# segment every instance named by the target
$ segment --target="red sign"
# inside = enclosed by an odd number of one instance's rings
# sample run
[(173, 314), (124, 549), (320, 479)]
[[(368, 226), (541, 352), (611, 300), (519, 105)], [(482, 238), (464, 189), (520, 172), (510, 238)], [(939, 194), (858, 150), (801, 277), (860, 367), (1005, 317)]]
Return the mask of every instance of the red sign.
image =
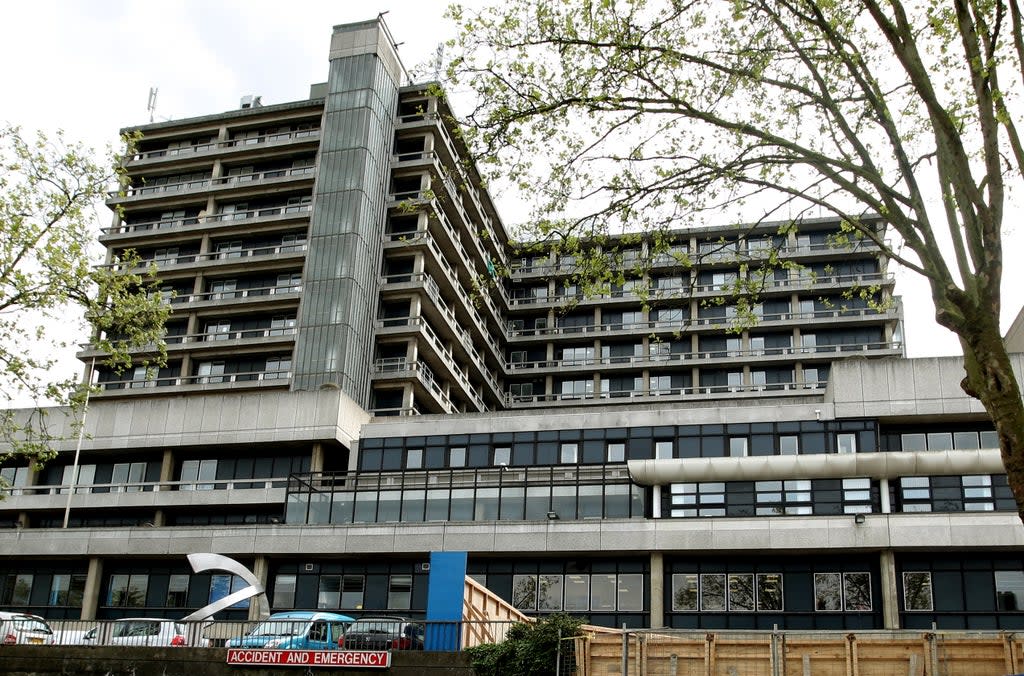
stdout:
[(236, 665), (261, 666), (269, 665), (282, 666), (301, 666), (310, 667), (317, 666), (373, 668), (390, 668), (391, 654), (387, 651), (352, 651), (340, 650), (336, 651), (251, 649), (231, 648), (227, 654), (227, 664)]

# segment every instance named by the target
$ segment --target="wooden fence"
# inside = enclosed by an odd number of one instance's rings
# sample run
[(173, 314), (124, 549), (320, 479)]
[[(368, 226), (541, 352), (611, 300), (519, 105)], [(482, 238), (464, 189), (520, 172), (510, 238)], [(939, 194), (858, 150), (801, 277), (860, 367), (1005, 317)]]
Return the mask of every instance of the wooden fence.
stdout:
[(575, 639), (575, 654), (572, 667), (562, 670), (562, 676), (761, 676), (1002, 676), (1024, 672), (1024, 634), (992, 632), (727, 632), (646, 630), (612, 634), (592, 634)]

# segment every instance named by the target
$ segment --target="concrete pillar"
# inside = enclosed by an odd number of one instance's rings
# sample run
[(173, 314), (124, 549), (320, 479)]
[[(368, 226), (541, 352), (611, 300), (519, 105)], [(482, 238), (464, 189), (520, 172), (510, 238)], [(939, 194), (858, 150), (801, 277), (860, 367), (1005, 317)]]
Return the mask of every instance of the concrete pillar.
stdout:
[(886, 514), (892, 513), (891, 512), (889, 478), (883, 478), (879, 480), (879, 489), (881, 513)]
[(85, 620), (95, 620), (98, 608), (100, 592), (102, 585), (103, 564), (102, 559), (94, 557), (89, 559), (86, 582), (83, 594), (83, 601), (81, 611), (80, 619)]
[(310, 467), (310, 472), (322, 472), (324, 465), (324, 450), (323, 445), (319, 442), (314, 442), (312, 448)]
[[(256, 578), (265, 589), (267, 589), (269, 570), (269, 561), (267, 556), (256, 556), (251, 570)], [(254, 621), (262, 619), (259, 614), (259, 605), (256, 601), (256, 597), (250, 601), (248, 619)], [(268, 599), (268, 605), (272, 605), (269, 598)]]
[(879, 566), (882, 598), (881, 602), (882, 606), (883, 628), (888, 629), (900, 629), (897, 584), (897, 580), (894, 551), (890, 550), (882, 550), (879, 555)]
[[(159, 477), (159, 482), (162, 484), (168, 482), (174, 481), (174, 452), (170, 449), (165, 449), (162, 455), (161, 466)], [(158, 486), (157, 490), (163, 489), (163, 486)]]
[(659, 628), (665, 626), (664, 607), (664, 586), (665, 580), (663, 554), (659, 552), (651, 552), (650, 559), (650, 585), (649, 590), (650, 608), (649, 628)]
[(662, 517), (661, 485), (654, 485), (652, 488), (652, 518), (657, 519)]

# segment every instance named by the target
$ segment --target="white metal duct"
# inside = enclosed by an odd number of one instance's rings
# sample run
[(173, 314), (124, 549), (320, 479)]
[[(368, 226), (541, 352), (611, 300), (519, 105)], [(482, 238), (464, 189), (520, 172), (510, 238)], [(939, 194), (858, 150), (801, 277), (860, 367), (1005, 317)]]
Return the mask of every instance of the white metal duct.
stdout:
[(782, 480), (787, 479), (867, 477), (878, 479), (911, 476), (997, 474), (1005, 473), (998, 448), (975, 450), (930, 451), (918, 452), (879, 452), (865, 453), (730, 457), (642, 460), (629, 460), (628, 467), (630, 477), (636, 484), (648, 486), (687, 482)]

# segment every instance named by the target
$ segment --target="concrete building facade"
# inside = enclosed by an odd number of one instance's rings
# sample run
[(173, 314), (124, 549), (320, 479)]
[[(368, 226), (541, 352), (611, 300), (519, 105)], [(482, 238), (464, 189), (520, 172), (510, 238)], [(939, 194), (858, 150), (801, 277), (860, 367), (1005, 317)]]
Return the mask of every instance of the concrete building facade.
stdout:
[[(327, 83), (312, 86), (309, 100), (266, 106), (248, 96), (236, 111), (139, 127), (143, 139), (126, 165), (129, 183), (108, 201), (118, 214), (100, 238), (114, 267), (129, 248), (156, 266), (172, 315), (167, 326), (168, 364), (157, 372), (89, 370), (96, 387), (79, 441), (66, 411), (49, 411), (50, 426), (65, 437), (57, 457), (38, 472), (13, 462), (0, 469), (11, 485), (0, 505), (0, 605), (58, 618), (181, 617), (232, 590), (231, 576), (190, 572), (185, 555), (205, 550), (235, 557), (264, 579), (274, 610), (319, 608), (423, 616), (430, 551), (467, 551), (469, 574), (526, 613), (568, 612), (608, 626), (730, 628), (1015, 628), (1024, 627), (1022, 533), (985, 411), (960, 391), (957, 359), (906, 360), (900, 307), (882, 248), (870, 238), (849, 240), (836, 219), (679, 230), (659, 249), (649, 240), (615, 239), (599, 247), (625, 274), (596, 294), (582, 294), (575, 257), (517, 244), (510, 238), (455, 128), (447, 100), (435, 87), (408, 83), (385, 25), (379, 20), (334, 27)], [(736, 325), (738, 287), (756, 322)], [(771, 251), (794, 265), (768, 266)], [(103, 354), (85, 348), (85, 363)]]

